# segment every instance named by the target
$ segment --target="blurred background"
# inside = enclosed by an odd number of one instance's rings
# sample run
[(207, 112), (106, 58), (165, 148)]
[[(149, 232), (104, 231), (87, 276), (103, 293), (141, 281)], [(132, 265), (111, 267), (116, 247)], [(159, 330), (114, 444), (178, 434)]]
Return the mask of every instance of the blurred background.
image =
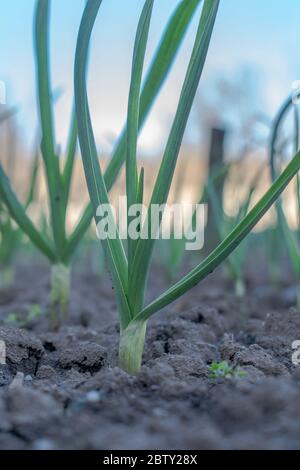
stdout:
[[(297, 10), (298, 0), (264, 0), (222, 0), (197, 97), (185, 136), (177, 173), (184, 182), (184, 189), (180, 195), (181, 199), (196, 201), (206, 176), (212, 129), (220, 129), (224, 134), (224, 159), (238, 162), (230, 168), (235, 182), (233, 189), (227, 177), (225, 204), (228, 211), (233, 210), (238, 190), (243, 191), (267, 155), (271, 121), (282, 102), (291, 92), (292, 83), (300, 77), (300, 63), (297, 59), (299, 28)], [(7, 107), (17, 106), (17, 113), (0, 127), (1, 159), (6, 169), (10, 165), (17, 192), (21, 195), (24, 179), (36, 145), (38, 126), (33, 41), (34, 0), (2, 0), (0, 23), (0, 80), (5, 83)], [(99, 154), (104, 166), (125, 123), (134, 35), (144, 0), (111, 0), (103, 2), (94, 32), (89, 77), (89, 95)], [(52, 85), (56, 98), (55, 115), (56, 135), (62, 155), (66, 145), (73, 94), (73, 66), (77, 32), (85, 2), (81, 0), (53, 0), (51, 10), (51, 65)], [(178, 58), (141, 134), (139, 144), (139, 156), (146, 168), (147, 185), (151, 183), (165, 144), (175, 111), (195, 34), (198, 16), (196, 15), (183, 44)], [(145, 70), (149, 64), (168, 19), (177, 4), (178, 0), (160, 0), (155, 3)], [(80, 160), (78, 157), (73, 188), (72, 204), (69, 213), (69, 224), (75, 224), (87, 198)], [(255, 194), (258, 198), (268, 181), (268, 168)], [(44, 202), (45, 191), (41, 176), (39, 184), (38, 205)], [(239, 174), (243, 177), (238, 189), (236, 183)]]

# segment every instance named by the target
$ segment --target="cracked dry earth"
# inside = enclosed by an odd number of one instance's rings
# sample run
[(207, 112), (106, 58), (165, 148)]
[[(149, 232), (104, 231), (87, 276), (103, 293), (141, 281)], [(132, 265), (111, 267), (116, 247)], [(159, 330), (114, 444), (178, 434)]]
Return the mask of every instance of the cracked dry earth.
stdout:
[[(149, 322), (146, 346), (141, 373), (137, 378), (130, 377), (118, 368), (118, 326), (115, 306), (109, 282), (83, 273), (74, 276), (70, 320), (58, 333), (48, 332), (46, 314), (26, 324), (26, 329), (8, 325), (6, 320), (12, 312), (25, 317), (33, 304), (40, 304), (44, 313), (47, 309), (48, 271), (42, 266), (25, 266), (18, 269), (14, 285), (0, 291), (0, 339), (6, 343), (7, 365), (0, 365), (0, 449), (281, 449), (300, 449), (300, 366), (293, 367), (291, 343), (300, 338), (300, 311), (289, 307), (290, 300), (283, 294), (289, 287), (282, 288), (277, 296), (270, 295), (269, 289), (250, 285), (247, 297), (240, 301), (232, 295), (230, 286), (222, 281), (220, 273), (216, 273), (180, 301), (172, 305)], [(243, 377), (215, 379), (210, 377), (209, 366), (213, 361), (227, 360), (233, 367), (238, 366), (247, 374)], [(158, 273), (152, 290), (154, 295), (163, 282)]]

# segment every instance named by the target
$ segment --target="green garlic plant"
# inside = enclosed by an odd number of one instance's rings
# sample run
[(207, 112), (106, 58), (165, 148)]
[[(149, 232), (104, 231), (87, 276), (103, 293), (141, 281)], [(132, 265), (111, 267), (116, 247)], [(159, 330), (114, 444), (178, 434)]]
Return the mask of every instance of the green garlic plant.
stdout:
[[(14, 277), (12, 263), (18, 249), (22, 242), (23, 234), (19, 227), (15, 223), (10, 214), (5, 204), (0, 200), (0, 276), (0, 285), (7, 285), (12, 282)], [(38, 175), (38, 153), (32, 163), (29, 189), (26, 197), (25, 206), (27, 211), (35, 199), (37, 175)]]
[(71, 253), (66, 253), (69, 245), (66, 232), (65, 224), (77, 141), (77, 135), (75, 113), (72, 118), (70, 138), (68, 146), (66, 162), (63, 167), (56, 150), (56, 144), (54, 132), (53, 107), (53, 95), (50, 80), (49, 55), (49, 24), (50, 4), (49, 0), (37, 0), (35, 23), (35, 51), (41, 142), (40, 151), (43, 160), (49, 201), (51, 225), (51, 235), (40, 230), (33, 224), (26, 211), (27, 207), (18, 198), (13, 189), (10, 181), (0, 165), (0, 192), (3, 203), (9, 211), (12, 218), (40, 252), (48, 258), (52, 265), (50, 305), (52, 322), (54, 327), (65, 317), (68, 308), (70, 279), (69, 265)]
[[(294, 97), (291, 96), (284, 102), (275, 118), (272, 128), (270, 146), (270, 164), (272, 180), (274, 181), (278, 175), (278, 166), (282, 165), (284, 161), (284, 148), (290, 143), (288, 138), (281, 139), (281, 133), (284, 123), (290, 112), (293, 113), (294, 128), (292, 137), (293, 153), (297, 152), (300, 146), (299, 111), (298, 105), (294, 103)], [(298, 225), (296, 231), (292, 230), (288, 223), (285, 211), (280, 198), (276, 204), (276, 209), (279, 231), (273, 236), (284, 240), (293, 271), (297, 280), (297, 304), (300, 308), (300, 219), (300, 176), (297, 172), (296, 181), (296, 198)]]
[[(148, 320), (161, 309), (167, 306), (187, 292), (213, 271), (238, 246), (275, 201), (300, 168), (300, 153), (298, 153), (261, 199), (209, 256), (160, 296), (145, 306), (144, 301), (149, 269), (155, 240), (151, 238), (151, 222), (147, 228), (148, 238), (142, 236), (137, 240), (130, 240), (127, 254), (119, 237), (114, 239), (107, 237), (102, 243), (115, 291), (119, 314), (121, 331), (119, 352), (120, 366), (130, 374), (137, 374), (140, 370)], [(205, 0), (203, 6), (194, 45), (173, 123), (149, 204), (162, 204), (166, 202), (169, 192), (184, 133), (203, 69), (219, 5), (219, 0)], [(99, 163), (89, 108), (86, 81), (89, 44), (92, 32), (102, 0), (88, 0), (83, 16), (78, 37), (74, 69), (75, 101), (79, 140), (87, 183), (96, 222), (98, 221), (97, 212), (100, 204), (109, 204), (108, 187)], [(127, 130), (126, 167), (127, 194), (130, 204), (143, 200), (143, 171), (138, 172), (136, 157), (141, 99), (141, 84), (144, 59), (154, 0), (146, 0), (138, 25), (133, 56), (132, 73), (128, 105)], [(110, 221), (116, 224), (111, 212)], [(146, 228), (141, 224), (141, 234)]]
[[(215, 226), (220, 240), (224, 239), (234, 228), (247, 214), (261, 174), (261, 169), (260, 168), (250, 184), (249, 190), (244, 199), (239, 205), (236, 214), (232, 216), (228, 216), (225, 212), (219, 201), (216, 194), (215, 185), (213, 181), (207, 181), (207, 192), (209, 196), (209, 200), (211, 205), (210, 210), (213, 210), (213, 217)], [(228, 276), (234, 283), (235, 293), (237, 297), (242, 297), (246, 294), (246, 289), (244, 272), (247, 261), (247, 242), (250, 242), (248, 237), (225, 261), (226, 272)]]
[[(17, 197), (7, 176), (0, 164), (0, 191), (1, 201), (8, 209), (12, 218), (40, 252), (47, 257), (52, 266), (51, 277), (50, 310), (53, 327), (57, 327), (67, 315), (70, 292), (70, 268), (74, 253), (91, 223), (93, 212), (91, 204), (87, 206), (73, 232), (68, 234), (66, 228), (67, 213), (77, 144), (77, 127), (75, 111), (71, 117), (70, 133), (65, 162), (59, 157), (55, 138), (53, 112), (53, 92), (51, 87), (49, 59), (49, 30), (50, 0), (37, 0), (35, 23), (35, 50), (41, 135), (41, 153), (44, 165), (49, 200), (50, 216), (50, 234), (36, 227), (26, 213), (26, 208)], [(181, 3), (172, 16), (165, 33), (158, 47), (143, 88), (138, 125), (138, 131), (140, 131), (173, 63), (186, 31), (201, 0), (188, 0)], [(126, 128), (119, 139), (104, 177), (107, 190), (113, 185), (125, 159), (126, 147)]]
[[(14, 256), (22, 239), (22, 233), (15, 225), (12, 220), (7, 209), (0, 199), (0, 287), (9, 285), (13, 282), (14, 274), (12, 264)], [(9, 154), (7, 160), (9, 169), (13, 171), (13, 164), (15, 160), (15, 136), (11, 133), (8, 134), (9, 140), (8, 144), (9, 148)], [(27, 198), (27, 208), (33, 200), (34, 194), (34, 190), (36, 178), (35, 163), (34, 163), (32, 172), (30, 189)], [(11, 118), (15, 111), (14, 109), (7, 109), (0, 114), (0, 124)]]

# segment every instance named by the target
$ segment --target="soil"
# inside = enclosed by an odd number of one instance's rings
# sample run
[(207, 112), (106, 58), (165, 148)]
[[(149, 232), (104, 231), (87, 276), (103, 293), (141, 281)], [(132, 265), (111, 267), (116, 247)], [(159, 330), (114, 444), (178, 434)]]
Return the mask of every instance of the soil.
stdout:
[[(230, 282), (225, 282), (221, 271), (215, 273), (182, 299), (157, 315), (149, 323), (142, 369), (139, 377), (131, 377), (118, 368), (118, 340), (119, 330), (113, 293), (109, 281), (81, 270), (72, 277), (72, 298), (69, 319), (59, 332), (48, 332), (47, 295), (49, 288), (49, 272), (47, 266), (31, 264), (17, 267), (14, 285), (0, 291), (0, 340), (6, 341), (7, 365), (0, 365), (0, 449), (280, 449), (300, 449), (300, 367), (292, 364), (292, 342), (300, 339), (300, 311), (292, 307), (295, 301), (295, 289), (288, 278), (275, 289), (267, 281), (263, 269), (248, 278), (248, 290), (245, 298), (239, 299), (234, 296)], [(234, 368), (239, 368), (244, 374), (226, 378), (211, 378), (210, 363), (226, 361)], [(157, 295), (165, 283), (162, 273), (157, 268), (152, 284), (151, 295)], [(29, 315), (35, 305), (41, 305), (41, 314)]]

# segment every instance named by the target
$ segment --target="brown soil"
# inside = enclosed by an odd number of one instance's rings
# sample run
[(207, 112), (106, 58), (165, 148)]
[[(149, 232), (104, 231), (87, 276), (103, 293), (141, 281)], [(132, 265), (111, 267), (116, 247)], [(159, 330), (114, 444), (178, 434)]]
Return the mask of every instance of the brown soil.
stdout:
[[(0, 340), (5, 341), (7, 352), (7, 365), (0, 365), (0, 449), (297, 449), (300, 445), (300, 368), (292, 365), (292, 342), (300, 339), (300, 312), (290, 306), (294, 304), (294, 290), (289, 281), (275, 291), (255, 275), (258, 284), (249, 281), (247, 298), (239, 300), (233, 294), (230, 284), (224, 282), (220, 273), (216, 273), (180, 301), (166, 309), (149, 322), (142, 371), (137, 378), (130, 377), (118, 368), (118, 329), (117, 314), (110, 282), (82, 272), (76, 274), (73, 279), (71, 313), (68, 323), (58, 333), (48, 332), (47, 309), (47, 294), (49, 287), (48, 269), (43, 266), (18, 266), (15, 284), (0, 291)], [(209, 368), (211, 362), (224, 360), (245, 371), (245, 377), (211, 379)], [(154, 277), (151, 294), (156, 295), (165, 281), (158, 270)], [(41, 305), (43, 314), (28, 321), (28, 313), (35, 304)], [(23, 329), (6, 324), (15, 313)]]

